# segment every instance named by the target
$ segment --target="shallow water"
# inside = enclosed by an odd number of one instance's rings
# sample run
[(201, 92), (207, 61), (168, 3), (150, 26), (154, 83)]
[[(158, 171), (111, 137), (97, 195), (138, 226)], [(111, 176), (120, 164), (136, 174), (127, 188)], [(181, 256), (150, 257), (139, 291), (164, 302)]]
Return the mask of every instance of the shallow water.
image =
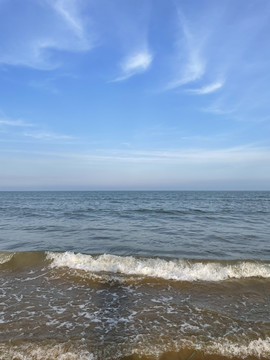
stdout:
[(194, 359), (270, 359), (270, 302), (269, 215), (270, 193), (266, 192), (54, 192), (0, 193), (1, 228), (0, 283), (0, 359)]

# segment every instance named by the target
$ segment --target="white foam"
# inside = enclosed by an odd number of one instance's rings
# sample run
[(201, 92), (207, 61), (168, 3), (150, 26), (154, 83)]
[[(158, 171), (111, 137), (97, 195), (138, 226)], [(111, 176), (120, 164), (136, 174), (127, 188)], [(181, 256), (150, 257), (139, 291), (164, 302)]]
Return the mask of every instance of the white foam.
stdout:
[[(169, 351), (173, 351), (177, 352), (184, 348), (190, 348), (191, 351), (195, 349), (204, 353), (205, 359), (209, 355), (223, 356), (227, 359), (235, 358), (235, 357), (243, 359), (253, 359), (270, 358), (270, 338), (262, 339), (260, 338), (255, 340), (247, 341), (249, 340), (240, 339), (241, 343), (235, 342), (225, 339), (219, 339), (215, 341), (208, 342), (204, 342), (198, 341), (198, 337), (191, 339), (182, 339), (178, 342), (177, 340), (170, 344), (166, 347), (157, 345), (148, 347), (142, 350), (140, 349), (133, 349), (133, 353), (151, 356), (158, 358), (165, 352)], [(198, 357), (198, 353), (195, 357), (197, 359)]]
[(0, 265), (10, 261), (14, 254), (15, 253), (1, 252), (0, 253)]
[(0, 344), (0, 360), (12, 359), (25, 360), (49, 360), (53, 359), (66, 360), (95, 360), (94, 355), (86, 350), (83, 350), (72, 348), (67, 344), (52, 345), (52, 344), (45, 345), (32, 343), (26, 343), (19, 346), (9, 346), (4, 344)]
[(145, 277), (160, 278), (168, 280), (187, 281), (220, 281), (232, 278), (242, 279), (243, 278), (255, 277), (270, 278), (270, 264), (261, 262), (241, 261), (234, 263), (208, 262), (190, 262), (186, 260), (168, 260), (157, 258), (136, 258), (132, 256), (119, 256), (106, 254), (95, 256), (81, 254), (77, 254), (70, 252), (60, 253), (46, 252), (47, 260), (51, 260), (50, 267), (67, 267), (72, 269), (83, 270), (87, 272), (96, 273), (105, 272), (109, 273), (140, 276)]
[[(209, 354), (223, 356), (227, 358), (237, 357), (242, 359), (249, 358), (259, 359), (263, 357), (268, 359), (270, 355), (270, 338), (251, 340), (253, 341), (243, 341), (244, 339), (239, 343), (224, 339), (220, 339), (208, 343), (195, 341), (195, 339), (177, 341), (167, 346), (163, 344), (150, 346), (145, 346), (140, 343), (141, 336), (137, 336), (137, 341), (128, 349), (124, 349), (117, 351), (118, 355), (125, 356), (135, 354), (158, 357), (167, 351), (179, 351), (182, 347), (188, 347), (203, 351), (205, 355)], [(13, 345), (5, 343), (0, 343), (0, 360), (12, 359), (25, 360), (49, 360), (53, 359), (66, 360), (95, 360), (102, 357), (98, 352), (92, 353), (83, 348), (83, 343), (79, 344), (71, 344), (67, 343), (59, 344), (46, 344), (30, 343), (26, 342), (19, 345)], [(110, 345), (101, 353), (104, 360), (115, 358), (112, 354), (117, 350), (115, 346), (111, 347)]]
[(227, 340), (222, 340), (218, 342), (210, 344), (206, 347), (207, 352), (231, 357), (235, 356), (244, 358), (249, 356), (253, 356), (257, 358), (264, 357), (270, 357), (270, 338), (268, 337), (265, 339), (258, 338), (260, 339), (253, 340), (245, 344), (240, 344)]

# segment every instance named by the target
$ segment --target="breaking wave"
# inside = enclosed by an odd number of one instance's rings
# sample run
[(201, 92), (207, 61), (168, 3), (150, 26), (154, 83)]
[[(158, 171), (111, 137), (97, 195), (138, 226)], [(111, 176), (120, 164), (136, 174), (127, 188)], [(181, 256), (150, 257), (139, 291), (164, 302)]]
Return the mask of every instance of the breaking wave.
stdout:
[(0, 265), (4, 264), (8, 262), (12, 259), (13, 255), (13, 253), (11, 253), (4, 251), (0, 251)]
[(120, 256), (107, 254), (99, 255), (91, 255), (69, 252), (59, 253), (51, 252), (47, 252), (46, 255), (47, 260), (50, 260), (50, 267), (57, 268), (66, 267), (72, 269), (81, 270), (88, 272), (98, 273), (103, 272), (117, 274), (122, 274), (128, 276), (133, 275), (137, 276), (179, 281), (221, 281), (229, 279), (242, 279), (254, 277), (266, 278), (270, 278), (270, 263), (257, 261), (204, 261), (176, 259), (171, 260), (159, 258), (139, 258), (131, 256)]

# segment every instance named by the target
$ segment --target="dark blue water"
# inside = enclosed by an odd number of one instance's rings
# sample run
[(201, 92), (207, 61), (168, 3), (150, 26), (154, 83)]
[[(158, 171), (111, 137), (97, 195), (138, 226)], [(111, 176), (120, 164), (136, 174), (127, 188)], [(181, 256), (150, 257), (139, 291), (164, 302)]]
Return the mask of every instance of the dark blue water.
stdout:
[(0, 192), (0, 249), (11, 251), (29, 251), (33, 250), (70, 251), (86, 253), (105, 253), (123, 255), (136, 255), (202, 259), (253, 259), (270, 260), (270, 192), (176, 192), (135, 191), (131, 192)]

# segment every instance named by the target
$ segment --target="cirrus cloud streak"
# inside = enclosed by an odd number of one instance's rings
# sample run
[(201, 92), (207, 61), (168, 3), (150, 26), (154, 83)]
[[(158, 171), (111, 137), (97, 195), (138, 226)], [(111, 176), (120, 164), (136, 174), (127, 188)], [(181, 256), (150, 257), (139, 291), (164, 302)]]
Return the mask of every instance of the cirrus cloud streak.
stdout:
[(153, 55), (148, 51), (140, 51), (136, 53), (128, 56), (122, 61), (121, 65), (122, 75), (116, 78), (113, 82), (117, 82), (125, 80), (137, 74), (143, 73), (149, 69), (153, 60)]

